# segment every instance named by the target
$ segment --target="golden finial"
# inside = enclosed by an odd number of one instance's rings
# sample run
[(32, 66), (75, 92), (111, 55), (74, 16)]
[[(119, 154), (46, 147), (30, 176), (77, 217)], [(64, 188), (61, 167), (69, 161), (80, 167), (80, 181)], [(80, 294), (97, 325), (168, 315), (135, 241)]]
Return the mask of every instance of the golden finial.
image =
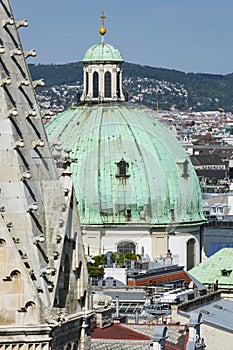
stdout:
[(106, 17), (105, 18), (104, 11), (102, 11), (102, 15), (100, 17), (102, 20), (102, 25), (100, 29), (99, 28), (99, 32), (102, 36), (106, 34), (106, 28), (104, 26), (104, 21)]

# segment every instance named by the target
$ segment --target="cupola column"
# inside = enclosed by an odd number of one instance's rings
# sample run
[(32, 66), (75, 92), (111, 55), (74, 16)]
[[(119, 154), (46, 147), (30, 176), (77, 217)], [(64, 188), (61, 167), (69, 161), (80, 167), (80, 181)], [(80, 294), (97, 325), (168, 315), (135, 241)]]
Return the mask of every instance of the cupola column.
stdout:
[(112, 70), (112, 99), (115, 101), (117, 101), (117, 70), (115, 66)]
[(83, 68), (83, 95), (85, 93), (86, 95), (86, 75), (85, 68)]
[(124, 94), (123, 96), (122, 85), (122, 70), (123, 69), (119, 68), (119, 85), (120, 91), (119, 95), (120, 95), (119, 97), (121, 101), (124, 101), (125, 99)]
[(92, 66), (88, 66), (88, 94), (87, 96), (90, 101), (93, 97), (93, 71), (91, 67)]
[(81, 99), (81, 101), (85, 101), (86, 100), (88, 101), (92, 100), (93, 96), (93, 74), (94, 70), (92, 69), (91, 65), (85, 65), (83, 71), (83, 93)]
[(86, 98), (88, 92), (87, 90), (88, 80), (87, 82), (88, 76), (87, 77), (88, 71), (86, 68), (87, 67), (84, 67), (83, 72), (83, 94)]
[(125, 101), (125, 100), (122, 89), (122, 70), (120, 65), (117, 66), (116, 75), (116, 80), (115, 78), (116, 86), (116, 90), (117, 100), (124, 101)]
[(104, 99), (104, 67), (102, 63), (100, 66), (99, 64), (99, 97), (100, 101), (103, 101)]

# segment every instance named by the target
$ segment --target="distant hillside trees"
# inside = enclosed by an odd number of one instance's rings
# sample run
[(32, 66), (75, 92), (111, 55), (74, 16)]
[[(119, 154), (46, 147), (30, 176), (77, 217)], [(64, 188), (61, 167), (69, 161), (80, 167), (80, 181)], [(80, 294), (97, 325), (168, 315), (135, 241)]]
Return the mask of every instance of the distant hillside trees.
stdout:
[[(208, 110), (215, 110), (222, 107), (225, 111), (233, 112), (233, 74), (223, 75), (195, 73), (187, 73), (179, 71), (162, 68), (157, 68), (130, 63), (124, 63), (123, 66), (124, 91), (128, 91), (131, 100), (149, 107), (156, 108), (157, 104), (160, 109), (166, 109), (175, 108), (181, 110), (191, 109), (195, 111)], [(46, 65), (42, 64), (34, 65), (29, 63), (29, 69), (34, 80), (43, 78), (46, 83), (46, 87), (38, 89), (41, 91), (47, 91), (50, 87), (68, 85), (82, 84), (83, 74), (82, 72), (83, 66), (80, 61), (75, 63), (59, 64), (60, 65), (52, 64)], [(75, 99), (73, 95), (72, 100)]]

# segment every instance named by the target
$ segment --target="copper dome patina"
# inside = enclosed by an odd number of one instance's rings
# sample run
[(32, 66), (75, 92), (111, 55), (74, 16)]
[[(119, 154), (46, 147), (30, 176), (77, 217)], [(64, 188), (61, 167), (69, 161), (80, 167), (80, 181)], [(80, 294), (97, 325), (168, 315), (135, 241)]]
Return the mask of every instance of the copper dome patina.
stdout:
[(112, 103), (108, 104), (84, 105), (69, 109), (57, 116), (45, 126), (50, 141), (60, 140), (63, 149), (70, 148), (72, 156), (78, 159), (77, 163), (72, 163), (73, 180), (77, 198), (81, 225), (168, 225), (172, 224), (187, 225), (200, 223), (204, 221), (202, 206), (202, 200), (199, 182), (194, 169), (183, 148), (172, 134), (159, 122), (140, 110), (126, 103)]
[(83, 63), (98, 62), (102, 61), (105, 62), (111, 61), (112, 62), (123, 62), (123, 59), (118, 49), (116, 48), (112, 45), (105, 42), (101, 42), (101, 43), (91, 46), (86, 52), (83, 58)]

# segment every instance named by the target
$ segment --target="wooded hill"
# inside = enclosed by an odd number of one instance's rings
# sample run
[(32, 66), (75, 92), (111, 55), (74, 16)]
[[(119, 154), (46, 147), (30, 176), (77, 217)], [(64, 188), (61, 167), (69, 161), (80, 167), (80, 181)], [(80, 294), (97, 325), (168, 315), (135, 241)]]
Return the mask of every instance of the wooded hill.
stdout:
[[(166, 109), (175, 108), (181, 110), (191, 109), (195, 111), (206, 110), (216, 110), (221, 107), (226, 111), (233, 112), (233, 74), (221, 75), (217, 74), (187, 73), (175, 70), (145, 66), (129, 63), (123, 63), (123, 83), (124, 91), (128, 91), (129, 98), (134, 101), (145, 105), (154, 108), (158, 105), (160, 109)], [(37, 65), (29, 64), (29, 69), (34, 80), (43, 78), (46, 83), (45, 87), (40, 89), (40, 92), (45, 91), (54, 86), (71, 85), (82, 85), (82, 70), (83, 66), (81, 62), (75, 63), (71, 63), (59, 65), (53, 64), (45, 65), (39, 64)]]

